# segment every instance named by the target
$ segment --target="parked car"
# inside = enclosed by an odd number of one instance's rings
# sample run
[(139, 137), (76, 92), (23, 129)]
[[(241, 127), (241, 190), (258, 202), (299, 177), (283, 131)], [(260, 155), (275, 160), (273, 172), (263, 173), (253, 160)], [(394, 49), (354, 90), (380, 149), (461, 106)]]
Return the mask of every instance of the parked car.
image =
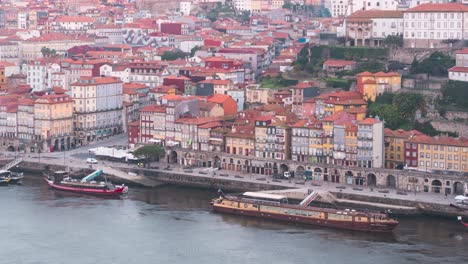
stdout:
[(94, 158), (87, 158), (86, 161), (88, 164), (96, 164), (99, 162)]
[(292, 176), (290, 172), (289, 171), (285, 171), (283, 176), (285, 176), (283, 177), (287, 179), (292, 178)]

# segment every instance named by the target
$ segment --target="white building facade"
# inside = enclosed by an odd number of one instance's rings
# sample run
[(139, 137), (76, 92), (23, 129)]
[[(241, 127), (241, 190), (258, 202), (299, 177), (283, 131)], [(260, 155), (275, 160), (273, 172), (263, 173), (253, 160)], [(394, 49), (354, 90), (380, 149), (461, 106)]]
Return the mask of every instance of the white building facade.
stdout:
[(123, 86), (121, 81), (117, 78), (105, 77), (82, 77), (75, 83), (71, 85), (71, 89), (73, 101), (74, 115), (74, 127), (78, 144), (86, 144), (100, 138), (113, 135), (122, 131), (123, 95)]
[(466, 48), (456, 52), (456, 65), (448, 70), (449, 79), (451, 80), (458, 81), (468, 82), (468, 48)]
[(362, 10), (397, 10), (399, 3), (397, 0), (338, 0), (331, 0), (331, 8), (330, 12), (333, 17), (348, 16), (357, 11)]
[(468, 39), (468, 6), (458, 3), (446, 3), (444, 4), (425, 4), (408, 9), (404, 13), (404, 47), (409, 48), (431, 48), (450, 47), (452, 42), (462, 40)]
[(357, 121), (358, 133), (357, 135), (358, 139), (358, 150), (357, 154), (358, 164), (359, 167), (374, 168), (379, 168), (383, 167), (385, 158), (384, 153), (384, 125), (382, 121), (380, 121), (378, 117), (374, 118), (367, 118), (361, 121)]

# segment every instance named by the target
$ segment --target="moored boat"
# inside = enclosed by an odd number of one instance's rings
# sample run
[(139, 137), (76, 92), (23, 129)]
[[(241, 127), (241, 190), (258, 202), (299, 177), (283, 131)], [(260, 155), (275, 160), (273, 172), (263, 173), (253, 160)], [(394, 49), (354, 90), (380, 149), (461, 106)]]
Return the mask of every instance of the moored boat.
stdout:
[(119, 196), (128, 192), (128, 187), (124, 185), (114, 185), (108, 182), (97, 182), (92, 180), (102, 174), (102, 170), (98, 170), (87, 176), (80, 181), (75, 180), (68, 177), (68, 173), (64, 171), (59, 171), (55, 172), (51, 175), (47, 175), (45, 180), (50, 187), (58, 190), (72, 192), (87, 194), (110, 197), (113, 196)]
[(279, 195), (247, 192), (240, 196), (229, 196), (221, 195), (219, 198), (212, 200), (211, 204), (214, 211), (277, 220), (306, 224), (344, 229), (372, 232), (392, 232), (399, 223), (395, 220), (391, 219), (385, 214), (379, 213), (363, 212), (347, 209), (343, 210), (299, 205), (288, 204), (286, 197)]
[(450, 204), (450, 206), (456, 208), (460, 210), (468, 210), (468, 197), (467, 197), (463, 195), (459, 195), (454, 198), (455, 202)]
[(23, 177), (23, 173), (14, 172), (7, 170), (1, 170), (0, 173), (0, 179), (7, 180), (5, 179), (9, 179), (7, 183), (8, 184), (19, 184), (21, 181)]
[(466, 228), (468, 228), (468, 223), (465, 223), (460, 215), (459, 217), (458, 215), (458, 221)]
[(0, 186), (7, 186), (9, 184), (10, 180), (10, 178), (0, 178)]

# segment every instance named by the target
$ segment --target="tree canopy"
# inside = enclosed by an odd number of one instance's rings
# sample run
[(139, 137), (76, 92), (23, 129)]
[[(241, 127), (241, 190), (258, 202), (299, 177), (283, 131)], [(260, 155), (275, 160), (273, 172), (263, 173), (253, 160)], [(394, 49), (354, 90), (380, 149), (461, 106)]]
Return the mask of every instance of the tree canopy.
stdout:
[(421, 94), (411, 93), (400, 93), (395, 95), (393, 99), (393, 104), (399, 112), (403, 118), (413, 120), (415, 117), (416, 111), (420, 110), (422, 112), (426, 112), (426, 103), (424, 98)]
[(56, 55), (57, 53), (55, 49), (51, 49), (46, 47), (42, 47), (41, 50), (41, 54), (42, 52), (43, 57), (52, 57)]
[(442, 90), (442, 103), (445, 105), (450, 105), (461, 108), (468, 109), (468, 86), (466, 82), (456, 81), (452, 81), (452, 80), (443, 85)]
[(201, 47), (200, 46), (196, 46), (192, 48), (191, 51), (190, 56), (193, 57), (195, 56), (195, 53), (199, 50), (201, 50)]
[(368, 107), (370, 116), (378, 116), (385, 121), (385, 126), (391, 129), (405, 128), (405, 129), (416, 126), (417, 122), (415, 122), (415, 115), (418, 110), (424, 113), (426, 109), (426, 103), (424, 98), (421, 94), (407, 93), (392, 94), (390, 93), (384, 93), (376, 98), (376, 102), (370, 102)]
[(384, 39), (383, 44), (388, 47), (394, 47), (394, 48), (398, 47), (402, 47), (403, 45), (403, 36), (401, 35), (389, 35)]
[(172, 60), (181, 59), (185, 58), (187, 54), (184, 52), (180, 50), (177, 50), (173, 51), (165, 51), (161, 57), (162, 60), (166, 60), (170, 61)]
[(379, 116), (379, 118), (385, 121), (385, 126), (389, 128), (394, 130), (399, 128), (401, 124), (405, 122), (404, 118), (401, 115), (395, 105), (387, 104), (384, 104), (380, 105), (375, 105), (370, 107), (370, 115), (373, 116)]
[(147, 145), (142, 147), (141, 147), (134, 151), (133, 155), (137, 157), (144, 157), (146, 165), (149, 167), (150, 162), (154, 161), (158, 161), (160, 157), (164, 157), (165, 151), (163, 147), (159, 145)]
[(411, 65), (411, 73), (416, 74), (421, 73), (425, 73), (433, 76), (446, 77), (448, 74), (448, 69), (455, 65), (455, 59), (452, 57), (443, 53), (443, 52), (436, 51), (426, 58), (420, 61), (414, 59)]

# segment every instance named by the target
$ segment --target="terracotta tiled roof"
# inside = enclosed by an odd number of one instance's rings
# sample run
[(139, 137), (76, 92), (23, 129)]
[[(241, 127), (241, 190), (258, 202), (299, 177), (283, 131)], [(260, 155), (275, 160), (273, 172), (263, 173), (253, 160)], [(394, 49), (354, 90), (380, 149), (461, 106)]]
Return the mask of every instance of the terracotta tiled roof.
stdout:
[(73, 99), (69, 96), (65, 94), (51, 94), (47, 95), (43, 95), (36, 99), (35, 103), (46, 103), (51, 104), (58, 103), (71, 102), (72, 100)]
[(439, 4), (427, 3), (429, 4), (424, 4), (408, 9), (403, 12), (468, 12), (468, 7), (460, 3), (445, 3)]
[(358, 121), (358, 124), (361, 125), (371, 125), (379, 123), (380, 121), (374, 118), (366, 118), (366, 119)]
[(402, 76), (399, 73), (395, 72), (388, 72), (386, 73), (381, 71), (374, 74), (375, 77), (397, 77)]
[(34, 105), (34, 100), (27, 98), (21, 98), (19, 99), (18, 100), (18, 104), (21, 105)]
[(79, 23), (92, 23), (95, 21), (91, 18), (86, 16), (59, 16), (54, 19), (55, 22), (64, 23), (72, 23), (70, 22)]
[(328, 59), (330, 60), (326, 60), (324, 63), (325, 66), (334, 67), (338, 67), (351, 66), (356, 64), (356, 62), (355, 61), (343, 60), (338, 60)]
[(420, 132), (419, 131), (415, 130), (408, 131), (400, 129), (396, 130), (392, 130), (388, 128), (386, 128), (385, 127), (384, 132), (385, 137), (390, 137), (399, 138), (408, 139), (414, 136), (419, 136), (424, 134)]
[(464, 67), (456, 66), (451, 68), (447, 71), (452, 72), (459, 72), (468, 73), (468, 67)]
[(220, 94), (216, 94), (214, 95), (209, 97), (207, 101), (210, 102), (216, 103), (218, 104), (222, 104), (228, 100), (233, 98), (232, 97), (228, 95)]
[(140, 83), (136, 83), (132, 82), (133, 83), (124, 83), (123, 86), (124, 88), (135, 89), (143, 89), (148, 87), (144, 84)]
[(348, 19), (361, 19), (380, 18), (403, 18), (403, 13), (402, 11), (394, 10), (359, 10), (348, 16)]
[(468, 54), (468, 48), (463, 48), (465, 49), (458, 50), (457, 49), (456, 54)]
[(413, 137), (407, 140), (409, 142), (419, 143), (424, 144), (434, 145), (455, 146), (468, 147), (468, 138), (461, 138), (443, 137), (435, 136), (437, 137), (432, 137), (425, 135), (418, 135), (420, 136)]
[(153, 104), (154, 105), (150, 105), (143, 107), (141, 110), (140, 108), (140, 112), (148, 112), (165, 113), (166, 111), (166, 106)]

